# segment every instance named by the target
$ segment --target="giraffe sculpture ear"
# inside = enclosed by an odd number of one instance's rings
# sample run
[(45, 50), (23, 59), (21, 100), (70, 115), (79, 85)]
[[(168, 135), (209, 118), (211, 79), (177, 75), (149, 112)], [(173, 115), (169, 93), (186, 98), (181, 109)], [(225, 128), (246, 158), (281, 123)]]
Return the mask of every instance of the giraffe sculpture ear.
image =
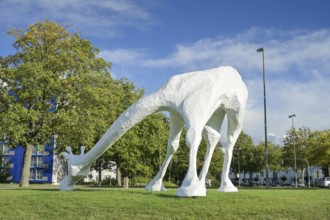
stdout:
[(67, 152), (62, 152), (61, 154), (66, 160), (70, 159), (70, 156), (73, 155), (71, 147), (67, 146), (66, 149)]
[(81, 155), (83, 155), (85, 150), (85, 146), (81, 146), (80, 150), (81, 148)]

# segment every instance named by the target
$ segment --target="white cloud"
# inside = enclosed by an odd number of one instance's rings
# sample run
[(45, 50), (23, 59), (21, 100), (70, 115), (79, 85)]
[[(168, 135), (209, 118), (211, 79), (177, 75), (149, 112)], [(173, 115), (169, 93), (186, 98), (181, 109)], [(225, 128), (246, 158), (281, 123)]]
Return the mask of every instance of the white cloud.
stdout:
[[(154, 91), (171, 75), (186, 71), (215, 67), (221, 65), (230, 65), (238, 69), (245, 80), (249, 90), (249, 99), (244, 129), (249, 134), (257, 141), (264, 138), (263, 97), (262, 66), (261, 54), (256, 53), (257, 47), (265, 47), (268, 133), (274, 133), (280, 140), (291, 125), (288, 115), (294, 113), (298, 116), (295, 118), (297, 126), (305, 126), (315, 129), (325, 129), (330, 127), (330, 122), (328, 118), (330, 113), (330, 89), (329, 85), (330, 79), (330, 30), (326, 29), (311, 31), (292, 31), (287, 33), (273, 29), (263, 30), (254, 28), (233, 38), (218, 37), (213, 39), (209, 38), (203, 39), (191, 44), (177, 44), (173, 52), (164, 57), (157, 58), (151, 57), (146, 49), (118, 49), (111, 51), (103, 52), (103, 55), (113, 61), (119, 71), (121, 66), (126, 69), (123, 76), (127, 76), (139, 85), (146, 86), (150, 91)], [(116, 73), (121, 76), (120, 71)]]
[[(330, 95), (329, 78), (320, 77), (303, 82), (297, 82), (293, 83), (282, 78), (267, 82), (267, 111), (268, 131), (276, 134), (277, 138), (282, 138), (286, 131), (290, 129), (291, 125), (291, 120), (287, 117), (291, 114), (296, 114), (295, 123), (297, 127), (305, 126), (314, 129), (328, 129), (330, 126), (330, 121), (328, 118), (330, 114), (330, 99), (328, 93)], [(264, 127), (263, 98), (263, 90), (261, 80), (246, 81), (249, 91), (249, 101), (244, 128), (248, 134), (253, 135), (255, 139), (263, 140)]]
[[(166, 66), (170, 65), (180, 67), (192, 66), (194, 68), (198, 67), (203, 68), (207, 66), (230, 65), (247, 72), (254, 71), (260, 68), (260, 56), (256, 56), (256, 49), (262, 45), (265, 49), (265, 60), (268, 74), (280, 74), (292, 68), (297, 68), (304, 74), (310, 74), (312, 69), (319, 70), (329, 70), (330, 64), (330, 53), (328, 49), (330, 46), (330, 30), (321, 30), (313, 32), (303, 32), (296, 36), (281, 36), (289, 39), (264, 41), (260, 44), (256, 44), (254, 39), (258, 37), (249, 30), (246, 35), (242, 34), (234, 38), (225, 38), (221, 37), (214, 39), (203, 39), (191, 44), (181, 44), (176, 46), (175, 52), (164, 58), (160, 59), (146, 61), (147, 65), (158, 67)], [(266, 30), (268, 35), (276, 30)]]
[(143, 1), (121, 0), (96, 0), (92, 1), (86, 0), (55, 0), (26, 0), (22, 1), (18, 0), (2, 0), (0, 3), (0, 23), (6, 22), (4, 26), (10, 26), (17, 27), (17, 25), (22, 25), (27, 26), (37, 21), (48, 20), (53, 20), (69, 26), (70, 28), (77, 29), (87, 35), (94, 35), (103, 36), (107, 38), (118, 34), (124, 27), (132, 27), (138, 29), (143, 29), (149, 26), (153, 21), (152, 17), (146, 9), (147, 7), (143, 3)]

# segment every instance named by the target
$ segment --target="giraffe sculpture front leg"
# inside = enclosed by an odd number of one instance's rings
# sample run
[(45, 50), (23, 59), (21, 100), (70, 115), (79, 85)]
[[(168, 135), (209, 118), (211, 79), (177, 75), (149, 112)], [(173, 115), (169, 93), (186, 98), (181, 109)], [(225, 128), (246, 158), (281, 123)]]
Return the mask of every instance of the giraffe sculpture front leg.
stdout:
[(167, 149), (167, 154), (165, 159), (158, 173), (155, 177), (145, 188), (145, 190), (150, 191), (166, 191), (166, 189), (163, 184), (163, 178), (166, 172), (168, 166), (173, 156), (173, 155), (177, 150), (179, 146), (180, 138), (181, 133), (184, 125), (183, 121), (181, 117), (175, 113), (171, 112), (170, 115), (170, 132), (168, 140)]

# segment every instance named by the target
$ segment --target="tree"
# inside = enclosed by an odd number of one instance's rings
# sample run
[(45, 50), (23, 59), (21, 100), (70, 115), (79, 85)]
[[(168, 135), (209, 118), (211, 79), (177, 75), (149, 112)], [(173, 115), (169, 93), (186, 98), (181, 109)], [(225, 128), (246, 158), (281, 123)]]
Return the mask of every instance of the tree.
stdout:
[[(281, 158), (282, 158), (282, 148), (278, 145), (276, 145), (270, 142), (269, 141), (267, 145), (268, 151), (268, 165), (270, 170), (276, 172), (281, 170), (281, 164), (279, 163)], [(261, 142), (256, 146), (255, 151), (255, 155), (254, 160), (256, 161), (255, 165), (258, 170), (258, 171), (265, 170), (265, 146), (264, 142)]]
[(272, 143), (268, 143), (268, 161), (270, 170), (274, 172), (278, 172), (281, 171), (282, 165), (281, 167), (280, 160), (282, 157), (282, 149), (280, 145), (277, 145)]
[(10, 144), (14, 146), (17, 144), (25, 146), (24, 162), (20, 186), (28, 186), (32, 151), (33, 146), (46, 144), (54, 134), (58, 134), (58, 147), (63, 149), (66, 144), (70, 143), (76, 146), (81, 144), (92, 146), (99, 134), (98, 128), (103, 129), (106, 124), (94, 117), (106, 108), (105, 104), (115, 96), (106, 97), (107, 93), (102, 96), (102, 92), (113, 87), (113, 81), (108, 70), (111, 64), (98, 57), (99, 50), (91, 45), (89, 41), (81, 38), (78, 33), (71, 34), (56, 22), (44, 21), (31, 25), (26, 31), (19, 29), (13, 29), (7, 32), (15, 37), (14, 48), (18, 51), (12, 56), (5, 57), (2, 62), (0, 76), (1, 83), (0, 128)]
[[(103, 155), (97, 159), (93, 164), (91, 168), (96, 170), (97, 172), (98, 170), (98, 185), (101, 186), (102, 182), (102, 170), (108, 170), (113, 171), (116, 164), (113, 161), (109, 160), (108, 159), (108, 158)], [(111, 184), (111, 180), (110, 178), (110, 182)]]
[(257, 170), (255, 170), (254, 155), (254, 147), (252, 138), (248, 135), (242, 131), (239, 136), (235, 144), (234, 151), (234, 158), (231, 165), (233, 171), (237, 173), (238, 173), (238, 161), (240, 164), (240, 171), (249, 172), (253, 172)]
[[(222, 149), (222, 143), (221, 145), (220, 141), (214, 150), (211, 160), (208, 172), (206, 179), (211, 179), (212, 186), (220, 186), (220, 175), (222, 171), (224, 158), (223, 153), (220, 149), (221, 147)], [(200, 145), (197, 156), (198, 160), (197, 161), (197, 167), (198, 173), (201, 171), (204, 164), (205, 157), (207, 148), (207, 144), (205, 140), (206, 139), (203, 139)], [(189, 151), (187, 151), (187, 156), (189, 155)]]
[(186, 134), (186, 130), (184, 128), (181, 134), (179, 145), (178, 149), (173, 156), (169, 165), (168, 172), (169, 177), (170, 175), (170, 181), (175, 183), (177, 184), (181, 184), (186, 174), (188, 168), (189, 154), (189, 148), (187, 147), (185, 138)]
[(10, 166), (6, 157), (3, 156), (1, 149), (0, 150), (0, 183), (7, 182), (8, 182), (8, 178), (10, 177), (10, 173), (9, 172)]
[[(170, 181), (179, 184), (181, 184), (186, 174), (188, 168), (189, 160), (189, 149), (186, 143), (185, 136), (186, 138), (186, 130), (184, 129), (180, 137), (180, 142), (179, 147), (177, 151), (173, 156), (168, 169), (167, 176), (164, 178), (166, 179), (170, 177)], [(223, 158), (223, 154), (220, 149), (221, 145), (220, 142), (215, 149), (213, 153), (212, 157), (207, 176), (208, 179), (211, 179), (214, 184), (212, 185), (218, 184), (219, 186), (220, 173), (222, 170)], [(203, 139), (200, 144), (197, 156), (197, 172), (199, 173), (202, 169), (204, 162), (206, 152), (207, 148), (207, 142)]]
[[(257, 146), (256, 144), (253, 155), (253, 165), (255, 168), (255, 172), (261, 172), (266, 170), (265, 167), (265, 146), (264, 142), (260, 142)], [(269, 147), (268, 150), (269, 152)], [(268, 148), (268, 145), (267, 146)]]
[(294, 167), (294, 154), (298, 160), (296, 160), (297, 167), (303, 168), (306, 164), (304, 160), (301, 159), (306, 159), (306, 148), (309, 144), (309, 137), (311, 134), (311, 129), (306, 127), (300, 127), (302, 128), (288, 130), (285, 137), (283, 141), (284, 143), (283, 150), (282, 148), (283, 158), (291, 158), (288, 160), (284, 160), (284, 165)]
[(324, 168), (327, 169), (328, 175), (330, 174), (330, 130), (328, 129), (326, 130), (318, 131), (314, 131), (309, 135), (308, 140), (308, 144), (306, 148), (306, 158), (308, 159), (309, 163), (314, 164), (320, 165)]
[(143, 177), (150, 178), (156, 174), (166, 154), (166, 150), (168, 130), (167, 122), (164, 119), (165, 115), (157, 113), (149, 116), (131, 129), (120, 139), (115, 144), (107, 153), (109, 158), (115, 161), (117, 166), (117, 183), (120, 184), (121, 175), (131, 178), (143, 176)]
[[(253, 143), (252, 138), (248, 135), (242, 132), (238, 140), (236, 145), (240, 148), (240, 154), (241, 170), (251, 173), (250, 178), (252, 181), (252, 174), (256, 172), (262, 172), (265, 168), (265, 142), (260, 142), (256, 147)], [(278, 162), (281, 156), (281, 149), (279, 145), (275, 145), (268, 141), (268, 163), (270, 170), (275, 171), (280, 170), (280, 166)]]
[[(116, 162), (117, 184), (121, 186), (121, 175), (123, 175), (132, 178), (140, 175), (150, 177), (154, 172), (154, 168), (159, 166), (158, 152), (156, 156), (155, 151), (159, 152), (159, 148), (162, 151), (166, 150), (165, 144), (167, 137), (165, 133), (167, 133), (166, 128), (166, 123), (164, 123), (164, 114), (153, 114), (145, 119), (137, 125), (135, 126), (122, 137), (107, 151), (99, 158), (104, 161), (112, 161)], [(104, 117), (104, 120), (107, 121), (107, 127), (111, 125), (121, 113), (143, 96), (143, 90), (137, 89), (134, 84), (124, 79), (114, 82), (117, 86), (116, 90), (117, 94), (116, 97), (119, 97), (118, 102), (115, 109), (116, 111), (112, 120), (107, 120), (108, 116), (105, 114), (97, 116), (99, 117)], [(103, 135), (107, 128), (106, 128), (101, 132), (99, 132), (99, 138), (95, 142)], [(103, 162), (102, 164), (107, 164)]]

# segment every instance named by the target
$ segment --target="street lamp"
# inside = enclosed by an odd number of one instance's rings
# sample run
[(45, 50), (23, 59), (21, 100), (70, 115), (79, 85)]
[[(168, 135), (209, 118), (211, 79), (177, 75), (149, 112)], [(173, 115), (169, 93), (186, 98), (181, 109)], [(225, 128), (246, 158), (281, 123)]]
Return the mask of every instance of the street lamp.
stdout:
[(257, 51), (262, 53), (263, 71), (263, 83), (264, 101), (264, 123), (265, 141), (265, 158), (266, 176), (266, 187), (268, 188), (270, 185), (269, 181), (269, 177), (268, 172), (269, 172), (268, 159), (268, 148), (267, 143), (268, 145), (267, 136), (267, 121), (266, 104), (266, 91), (265, 74), (265, 70), (264, 53), (264, 48), (258, 48)]
[(236, 149), (238, 150), (238, 182), (240, 188), (240, 150), (241, 148)]
[(294, 150), (294, 163), (295, 179), (295, 183), (296, 189), (298, 185), (297, 184), (297, 174), (296, 159), (296, 153), (295, 144), (295, 140), (294, 133), (295, 135), (294, 121), (294, 117), (296, 117), (296, 115), (294, 114), (287, 116), (292, 119), (292, 138)]
[(308, 160), (304, 158), (285, 158), (281, 159), (281, 161), (282, 166), (284, 162), (283, 161), (284, 159), (293, 160), (291, 159), (296, 160), (302, 160), (306, 162), (307, 164), (307, 170), (308, 182), (308, 186), (310, 189), (310, 168)]

